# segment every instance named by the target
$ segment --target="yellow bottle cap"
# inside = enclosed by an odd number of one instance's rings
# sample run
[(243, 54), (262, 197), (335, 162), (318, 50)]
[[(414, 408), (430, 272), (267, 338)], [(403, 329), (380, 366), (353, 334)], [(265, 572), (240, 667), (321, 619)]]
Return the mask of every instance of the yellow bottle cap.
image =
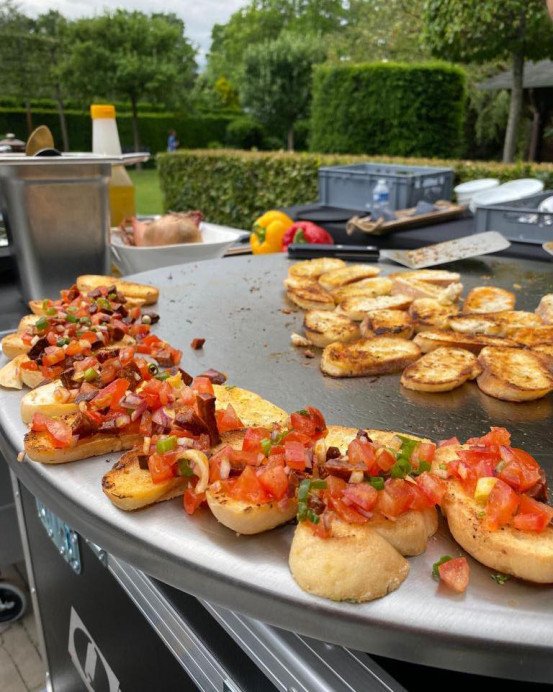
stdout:
[(94, 104), (90, 106), (90, 114), (92, 119), (115, 119), (115, 107), (112, 105)]

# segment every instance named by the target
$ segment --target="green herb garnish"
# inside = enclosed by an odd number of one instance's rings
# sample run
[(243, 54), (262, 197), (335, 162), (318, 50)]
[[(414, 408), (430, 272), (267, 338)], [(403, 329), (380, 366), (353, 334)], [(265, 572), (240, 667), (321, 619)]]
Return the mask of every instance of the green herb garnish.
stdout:
[(41, 316), (37, 321), (35, 324), (37, 331), (44, 331), (49, 325), (49, 321), (45, 316)]
[(435, 579), (439, 579), (440, 575), (439, 574), (439, 567), (443, 564), (453, 559), (452, 556), (448, 555), (444, 555), (441, 557), (433, 564), (432, 569), (432, 575)]
[(506, 581), (507, 581), (511, 578), (510, 575), (505, 574), (501, 573), (490, 574), (490, 578), (494, 581), (499, 585), (504, 585)]
[(194, 472), (190, 465), (190, 461), (185, 459), (181, 459), (177, 461), (178, 469), (178, 475), (186, 477), (190, 477), (194, 475)]
[(413, 470), (410, 461), (413, 451), (419, 445), (418, 441), (399, 435), (398, 436), (402, 444), (397, 457), (397, 461), (391, 469), (390, 473), (393, 478), (403, 478), (412, 473)]
[(84, 379), (88, 382), (90, 382), (94, 380), (98, 377), (98, 373), (93, 367), (86, 369), (84, 372)]
[(385, 483), (383, 478), (379, 476), (371, 476), (368, 482), (377, 490), (383, 490), (385, 486)]
[(162, 454), (174, 450), (177, 446), (177, 438), (174, 434), (165, 438), (159, 439), (156, 443), (156, 449), (157, 453)]
[(298, 508), (297, 517), (298, 521), (309, 521), (314, 524), (319, 523), (320, 519), (318, 515), (308, 506), (309, 495), (311, 491), (323, 489), (327, 487), (327, 481), (320, 479), (316, 479), (312, 480), (308, 479), (304, 479), (300, 484), (298, 490)]
[(75, 315), (71, 314), (67, 314), (66, 317), (66, 321), (70, 323), (76, 323), (78, 322), (78, 318)]
[(309, 412), (305, 409), (301, 409), (296, 412), (297, 413), (303, 416), (309, 416)]

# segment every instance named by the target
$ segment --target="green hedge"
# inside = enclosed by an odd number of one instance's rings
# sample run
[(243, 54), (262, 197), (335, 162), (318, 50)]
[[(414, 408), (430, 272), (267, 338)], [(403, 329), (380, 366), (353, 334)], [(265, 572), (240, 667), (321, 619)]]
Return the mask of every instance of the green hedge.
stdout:
[[(163, 113), (140, 113), (139, 118), (139, 129), (142, 146), (154, 153), (166, 150), (167, 135), (170, 129), (176, 130), (181, 147), (203, 148), (213, 141), (223, 142), (227, 126), (232, 119), (229, 115), (207, 115), (189, 116), (181, 114)], [(71, 151), (90, 151), (92, 126), (89, 114), (81, 111), (66, 111), (66, 117)], [(0, 133), (13, 132), (22, 139), (26, 139), (26, 115), (24, 109), (0, 108)], [(57, 143), (61, 146), (61, 136), (59, 115), (49, 109), (37, 109), (32, 110), (34, 127), (44, 123), (50, 128)], [(131, 151), (133, 147), (131, 116), (127, 113), (117, 114), (118, 131), (123, 149)]]
[(354, 65), (320, 66), (315, 69), (314, 77), (310, 150), (319, 152), (384, 154), (402, 156), (430, 156), (453, 157), (462, 154), (466, 91), (466, 76), (464, 70), (451, 65), (439, 63), (417, 64), (375, 63)]
[(534, 164), (520, 163), (507, 165), (494, 162), (367, 156), (275, 153), (271, 152), (244, 152), (232, 150), (185, 150), (170, 154), (159, 154), (157, 159), (165, 210), (200, 209), (209, 221), (247, 229), (258, 215), (271, 208), (311, 202), (318, 198), (318, 167), (371, 161), (394, 163), (405, 165), (428, 165), (452, 167), (455, 171), (455, 184), (478, 178), (497, 177), (503, 182), (522, 177), (537, 177), (544, 181), (546, 188), (553, 189), (553, 164)]

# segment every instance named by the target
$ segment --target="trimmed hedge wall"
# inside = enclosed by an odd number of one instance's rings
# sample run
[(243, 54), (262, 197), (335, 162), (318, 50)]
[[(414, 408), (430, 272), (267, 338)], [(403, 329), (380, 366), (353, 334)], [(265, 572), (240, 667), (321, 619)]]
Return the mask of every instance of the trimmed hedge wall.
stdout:
[(416, 64), (375, 63), (354, 65), (320, 66), (315, 69), (314, 77), (310, 150), (320, 152), (385, 154), (389, 155), (453, 157), (461, 155), (463, 148), (463, 130), (466, 94), (466, 74), (461, 68), (441, 63)]
[(543, 180), (546, 188), (553, 189), (553, 164), (531, 164), (527, 163), (507, 164), (492, 162), (428, 159), (419, 158), (415, 159), (374, 156), (357, 156), (260, 152), (247, 152), (231, 150), (185, 150), (170, 154), (165, 153), (158, 155), (157, 160), (165, 210), (182, 210), (200, 209), (209, 221), (249, 229), (254, 219), (268, 209), (315, 201), (318, 196), (318, 168), (324, 166), (372, 161), (412, 165), (428, 165), (452, 167), (455, 171), (455, 184), (478, 178), (497, 177), (503, 182), (523, 177), (536, 177)]
[[(166, 150), (167, 137), (169, 129), (175, 129), (181, 146), (198, 148), (205, 147), (212, 142), (224, 142), (226, 129), (233, 118), (227, 115), (205, 115), (191, 116), (169, 113), (139, 113), (139, 129), (142, 145), (148, 150), (154, 153)], [(66, 111), (66, 117), (71, 151), (91, 151), (92, 126), (89, 114), (81, 111)], [(25, 109), (0, 108), (0, 133), (13, 132), (23, 140), (27, 136)], [(50, 128), (57, 143), (62, 144), (59, 115), (49, 109), (33, 109), (33, 125), (45, 124)], [(133, 145), (131, 116), (127, 113), (119, 113), (117, 117), (118, 130), (123, 149), (132, 151)]]

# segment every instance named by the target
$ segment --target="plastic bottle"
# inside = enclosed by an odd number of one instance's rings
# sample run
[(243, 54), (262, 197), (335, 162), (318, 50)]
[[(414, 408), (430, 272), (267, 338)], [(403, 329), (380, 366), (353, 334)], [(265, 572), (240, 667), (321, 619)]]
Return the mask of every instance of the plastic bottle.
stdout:
[[(122, 152), (115, 117), (115, 107), (111, 105), (91, 105), (90, 111), (93, 124), (92, 133), (92, 147), (93, 153), (107, 155), (120, 156)], [(124, 166), (115, 164), (112, 168), (112, 174), (109, 186), (109, 195), (111, 215), (111, 226), (118, 226), (127, 217), (134, 216), (136, 212), (134, 186)]]
[(389, 200), (390, 192), (385, 179), (379, 179), (372, 192), (372, 203), (370, 206), (371, 211), (375, 212), (386, 211), (390, 211), (389, 206)]

